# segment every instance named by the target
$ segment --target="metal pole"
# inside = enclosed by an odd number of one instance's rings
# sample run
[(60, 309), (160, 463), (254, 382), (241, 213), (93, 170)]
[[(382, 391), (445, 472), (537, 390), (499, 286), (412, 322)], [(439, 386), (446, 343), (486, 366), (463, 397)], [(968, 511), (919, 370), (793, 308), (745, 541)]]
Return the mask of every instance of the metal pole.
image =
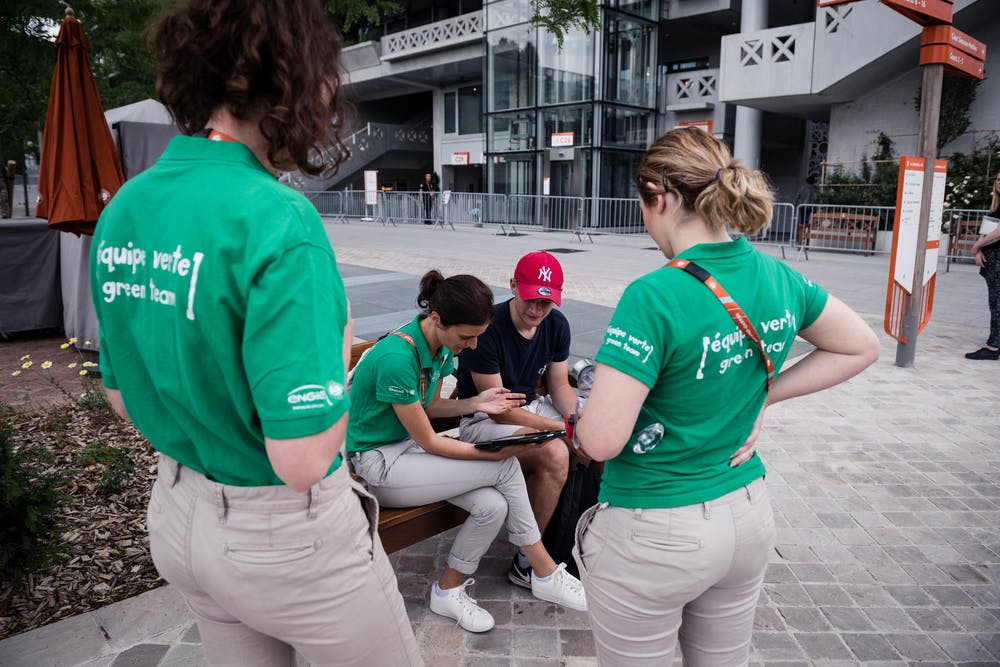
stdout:
[(942, 64), (923, 65), (920, 123), (917, 152), (924, 160), (924, 172), (919, 222), (911, 293), (905, 298), (901, 329), (903, 341), (897, 344), (896, 365), (900, 367), (913, 367), (924, 288), (923, 280), (934, 174), (934, 163), (937, 156), (937, 142), (944, 69)]
[(24, 199), (25, 217), (31, 217), (28, 199), (28, 173), (26, 167), (23, 174), (22, 185), (23, 189)]

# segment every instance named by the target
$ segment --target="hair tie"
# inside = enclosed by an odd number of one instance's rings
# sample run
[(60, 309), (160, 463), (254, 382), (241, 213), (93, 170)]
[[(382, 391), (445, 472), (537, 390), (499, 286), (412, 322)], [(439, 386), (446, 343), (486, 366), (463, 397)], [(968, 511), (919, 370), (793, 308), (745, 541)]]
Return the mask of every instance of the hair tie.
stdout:
[(721, 173), (725, 167), (720, 167), (716, 172), (713, 180), (715, 181), (719, 181)]

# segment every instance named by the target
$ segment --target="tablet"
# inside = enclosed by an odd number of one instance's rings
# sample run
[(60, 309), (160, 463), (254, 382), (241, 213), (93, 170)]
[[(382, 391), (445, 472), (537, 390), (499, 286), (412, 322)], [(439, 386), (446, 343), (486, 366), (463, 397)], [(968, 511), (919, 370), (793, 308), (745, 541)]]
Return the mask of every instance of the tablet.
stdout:
[(523, 434), (517, 434), (510, 436), (495, 439), (474, 444), (477, 449), (489, 451), (497, 451), (505, 446), (539, 443), (546, 442), (555, 438), (560, 438), (566, 436), (566, 431), (561, 429), (559, 430), (554, 430)]

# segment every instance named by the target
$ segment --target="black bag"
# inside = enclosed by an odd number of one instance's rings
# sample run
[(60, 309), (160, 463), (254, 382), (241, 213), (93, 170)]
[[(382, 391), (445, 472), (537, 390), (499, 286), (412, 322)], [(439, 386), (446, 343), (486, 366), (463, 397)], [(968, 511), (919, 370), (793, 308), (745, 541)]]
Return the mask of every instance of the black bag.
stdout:
[(598, 462), (591, 462), (589, 467), (577, 462), (569, 473), (553, 516), (546, 529), (542, 539), (544, 545), (551, 556), (557, 563), (564, 562), (567, 566), (567, 571), (578, 578), (579, 574), (572, 552), (575, 541), (576, 526), (582, 513), (598, 502), (603, 464)]

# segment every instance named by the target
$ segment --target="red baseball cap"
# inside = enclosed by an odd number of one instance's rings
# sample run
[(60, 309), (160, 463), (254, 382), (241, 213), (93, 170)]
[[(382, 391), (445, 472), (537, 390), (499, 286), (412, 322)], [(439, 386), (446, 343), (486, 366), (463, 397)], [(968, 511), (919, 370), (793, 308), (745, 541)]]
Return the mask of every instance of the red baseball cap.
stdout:
[(520, 259), (515, 269), (514, 278), (517, 282), (518, 295), (523, 299), (528, 300), (548, 299), (561, 306), (561, 293), (563, 285), (563, 272), (560, 264), (554, 256), (545, 251), (535, 251), (527, 254)]

